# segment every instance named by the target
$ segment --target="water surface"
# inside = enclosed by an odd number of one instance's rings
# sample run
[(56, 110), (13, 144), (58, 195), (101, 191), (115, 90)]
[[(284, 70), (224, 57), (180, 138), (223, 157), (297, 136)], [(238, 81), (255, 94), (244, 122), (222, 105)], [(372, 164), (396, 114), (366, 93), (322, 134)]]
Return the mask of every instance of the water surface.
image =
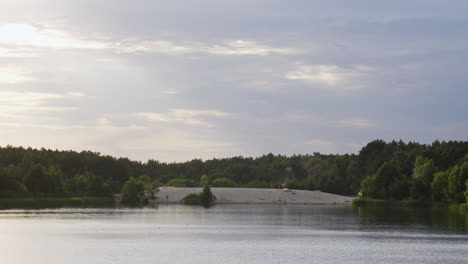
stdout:
[(17, 264), (30, 263), (186, 263), (468, 263), (468, 257), (468, 216), (453, 214), (445, 209), (392, 209), (352, 208), (348, 206), (299, 205), (220, 205), (208, 209), (178, 205), (161, 205), (155, 208), (131, 209), (127, 208), (87, 209), (66, 208), (62, 209), (27, 210), (12, 210), (0, 211), (0, 257), (3, 263)]

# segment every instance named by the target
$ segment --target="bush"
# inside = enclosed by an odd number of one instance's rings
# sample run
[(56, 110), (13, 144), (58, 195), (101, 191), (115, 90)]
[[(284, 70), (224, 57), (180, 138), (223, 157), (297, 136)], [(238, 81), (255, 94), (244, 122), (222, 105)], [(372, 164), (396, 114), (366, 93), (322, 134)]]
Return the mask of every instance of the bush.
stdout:
[(189, 194), (183, 198), (183, 203), (187, 205), (202, 205), (202, 203), (199, 194), (191, 193)]
[(140, 181), (136, 181), (134, 177), (130, 177), (130, 179), (124, 184), (122, 189), (121, 192), (121, 203), (126, 205), (135, 206), (144, 204), (148, 203), (148, 199), (145, 193), (145, 187), (144, 183)]
[[(255, 180), (243, 185), (242, 186), (242, 187), (247, 188), (271, 188), (272, 184), (268, 182), (257, 180)], [(276, 186), (274, 183), (273, 186)]]
[(194, 183), (196, 182), (190, 180), (177, 178), (178, 179), (171, 179), (166, 185), (166, 186), (175, 187), (194, 187), (198, 185)]
[(225, 178), (218, 178), (214, 180), (211, 185), (214, 187), (237, 187), (237, 184), (233, 181), (231, 179)]
[(191, 193), (186, 196), (182, 199), (184, 204), (189, 205), (201, 205), (207, 207), (211, 206), (212, 202), (217, 199), (216, 198), (212, 193), (210, 188), (207, 184), (203, 189), (203, 191), (198, 194)]

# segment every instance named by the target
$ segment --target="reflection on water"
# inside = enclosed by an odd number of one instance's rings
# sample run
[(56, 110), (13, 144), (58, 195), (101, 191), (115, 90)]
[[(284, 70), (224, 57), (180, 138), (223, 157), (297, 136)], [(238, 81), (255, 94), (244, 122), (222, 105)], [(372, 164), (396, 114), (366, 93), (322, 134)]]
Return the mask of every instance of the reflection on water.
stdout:
[(466, 263), (468, 249), (467, 216), (442, 208), (411, 209), (407, 208), (353, 208), (349, 206), (277, 205), (220, 205), (208, 209), (178, 205), (159, 205), (161, 206), (135, 209), (123, 208), (72, 208), (37, 210), (12, 210), (0, 211), (0, 256), (3, 263), (202, 263), (400, 263)]
[(460, 232), (468, 232), (468, 213), (460, 213), (457, 208), (449, 208), (440, 206), (417, 208), (404, 207), (388, 206), (384, 207), (378, 206), (366, 206), (362, 207), (357, 207), (353, 208), (355, 213), (363, 220), (366, 226), (376, 226), (381, 228), (388, 224), (389, 227), (398, 226), (402, 228), (407, 227), (413, 229), (421, 228), (424, 229), (431, 228), (435, 230), (445, 230), (447, 229)]

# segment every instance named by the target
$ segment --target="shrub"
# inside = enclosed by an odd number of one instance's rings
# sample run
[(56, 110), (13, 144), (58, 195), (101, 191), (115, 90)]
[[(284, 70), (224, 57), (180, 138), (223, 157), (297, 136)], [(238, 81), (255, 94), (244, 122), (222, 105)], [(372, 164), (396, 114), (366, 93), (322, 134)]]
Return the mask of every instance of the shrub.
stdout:
[(196, 186), (195, 182), (194, 182), (190, 180), (177, 178), (178, 179), (171, 179), (166, 185), (166, 186), (175, 187), (194, 187)]
[(237, 184), (233, 181), (231, 179), (225, 178), (218, 178), (214, 180), (211, 185), (214, 187), (237, 187)]
[(206, 184), (202, 192), (201, 192), (197, 194), (191, 193), (186, 196), (182, 199), (184, 204), (189, 205), (201, 205), (207, 207), (209, 207), (216, 198), (212, 193), (210, 187)]
[(121, 203), (126, 205), (135, 206), (144, 204), (148, 203), (148, 199), (145, 194), (145, 187), (144, 183), (140, 181), (136, 181), (134, 177), (130, 177), (130, 178), (123, 186), (121, 193)]

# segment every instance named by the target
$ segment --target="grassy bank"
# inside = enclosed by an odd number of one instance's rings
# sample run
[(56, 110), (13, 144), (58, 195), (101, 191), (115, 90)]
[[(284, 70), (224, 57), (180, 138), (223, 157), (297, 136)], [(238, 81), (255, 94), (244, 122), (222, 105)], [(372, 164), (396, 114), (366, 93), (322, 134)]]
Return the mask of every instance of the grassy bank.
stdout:
[(113, 198), (109, 197), (71, 197), (67, 198), (47, 197), (48, 198), (42, 197), (24, 197), (20, 198), (0, 198), (0, 209), (14, 209), (19, 208), (26, 209), (33, 208), (31, 209), (44, 208), (52, 208), (69, 206), (73, 207), (104, 206), (108, 206), (114, 204)]

